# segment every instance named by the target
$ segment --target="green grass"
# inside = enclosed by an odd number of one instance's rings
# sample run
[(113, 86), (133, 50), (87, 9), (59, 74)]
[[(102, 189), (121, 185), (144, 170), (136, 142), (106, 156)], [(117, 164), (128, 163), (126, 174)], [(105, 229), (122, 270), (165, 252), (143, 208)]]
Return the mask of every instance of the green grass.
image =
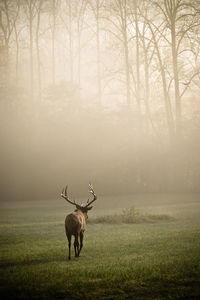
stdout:
[[(5, 207), (1, 210), (0, 232), (0, 279), (1, 299), (200, 299), (200, 268), (199, 264), (200, 254), (199, 226), (200, 206), (198, 201), (193, 201), (192, 196), (189, 205), (190, 209), (185, 209), (187, 202), (180, 201), (163, 203), (162, 199), (157, 203), (140, 203), (140, 210), (145, 207), (148, 215), (152, 214), (152, 206), (156, 220), (152, 223), (144, 221), (135, 224), (94, 222), (87, 225), (84, 241), (84, 247), (79, 259), (72, 257), (71, 261), (67, 261), (67, 242), (64, 231), (64, 217), (71, 207), (51, 202), (10, 205)], [(122, 210), (119, 206), (116, 210), (107, 208), (107, 214), (99, 205), (90, 212), (91, 219), (102, 218), (106, 216), (116, 216)], [(173, 220), (166, 218), (159, 220), (158, 214), (172, 216)]]

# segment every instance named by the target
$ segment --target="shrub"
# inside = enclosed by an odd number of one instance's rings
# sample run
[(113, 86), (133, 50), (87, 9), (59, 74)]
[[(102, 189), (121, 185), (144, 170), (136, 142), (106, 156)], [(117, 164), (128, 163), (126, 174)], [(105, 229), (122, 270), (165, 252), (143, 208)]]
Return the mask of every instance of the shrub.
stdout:
[(121, 214), (117, 214), (100, 216), (95, 218), (90, 218), (87, 223), (98, 223), (117, 224), (124, 223), (128, 224), (145, 223), (152, 223), (169, 221), (173, 221), (175, 219), (174, 218), (168, 215), (163, 214), (159, 215), (149, 214), (141, 214), (133, 205), (132, 207), (123, 209)]
[(133, 205), (132, 207), (123, 209), (122, 214), (122, 219), (123, 223), (136, 223), (140, 216), (140, 214), (138, 210), (137, 211)]

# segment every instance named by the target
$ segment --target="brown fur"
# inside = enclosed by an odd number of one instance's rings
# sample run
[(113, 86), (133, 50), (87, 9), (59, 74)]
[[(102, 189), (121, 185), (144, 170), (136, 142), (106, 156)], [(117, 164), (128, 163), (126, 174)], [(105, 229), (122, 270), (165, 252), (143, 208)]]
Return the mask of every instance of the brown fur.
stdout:
[[(65, 227), (66, 235), (68, 239), (69, 253), (68, 258), (71, 259), (71, 239), (72, 235), (75, 237), (74, 242), (75, 257), (79, 257), (80, 252), (83, 246), (83, 237), (86, 226), (86, 221), (88, 217), (87, 215), (88, 211), (92, 209), (92, 206), (90, 206), (97, 198), (97, 197), (90, 182), (89, 187), (89, 192), (93, 195), (93, 199), (89, 202), (89, 198), (86, 205), (85, 206), (77, 204), (74, 200), (73, 203), (69, 198), (67, 194), (67, 185), (63, 190), (61, 194), (61, 195), (65, 200), (71, 204), (76, 206), (76, 210), (72, 213), (66, 216), (65, 223)], [(79, 240), (80, 242), (80, 248), (79, 245)]]
[[(87, 211), (85, 212), (84, 213), (81, 209), (77, 209), (73, 212), (66, 216), (65, 223), (65, 228), (67, 239), (68, 237), (69, 254), (68, 258), (71, 259), (71, 236), (73, 235), (75, 238), (74, 243), (75, 257), (78, 257), (83, 246), (83, 238), (84, 232), (86, 228), (86, 221), (88, 217), (87, 215)], [(80, 248), (79, 245), (79, 239), (80, 241)]]
[(81, 231), (83, 232), (85, 231), (86, 223), (86, 214), (79, 210), (77, 210), (72, 213), (66, 216), (65, 223), (66, 236), (67, 235), (75, 235), (77, 232), (79, 236)]

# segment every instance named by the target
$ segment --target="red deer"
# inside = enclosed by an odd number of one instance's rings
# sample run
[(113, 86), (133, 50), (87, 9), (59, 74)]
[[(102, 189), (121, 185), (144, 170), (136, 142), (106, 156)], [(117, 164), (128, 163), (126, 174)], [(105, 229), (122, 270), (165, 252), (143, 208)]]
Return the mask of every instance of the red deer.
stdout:
[[(68, 258), (70, 261), (71, 257), (71, 240), (72, 234), (75, 238), (74, 243), (75, 257), (79, 257), (81, 250), (83, 246), (83, 239), (84, 233), (86, 226), (86, 221), (88, 217), (87, 212), (92, 209), (92, 206), (90, 206), (97, 198), (97, 197), (94, 192), (93, 188), (91, 184), (89, 184), (89, 192), (93, 195), (93, 199), (89, 202), (89, 198), (86, 205), (80, 205), (78, 204), (74, 201), (72, 201), (68, 198), (67, 191), (68, 186), (62, 191), (61, 196), (67, 201), (71, 204), (76, 206), (76, 207), (75, 211), (66, 216), (65, 223), (65, 227), (66, 235), (68, 240), (69, 254)], [(79, 238), (80, 240), (80, 249), (79, 246)]]

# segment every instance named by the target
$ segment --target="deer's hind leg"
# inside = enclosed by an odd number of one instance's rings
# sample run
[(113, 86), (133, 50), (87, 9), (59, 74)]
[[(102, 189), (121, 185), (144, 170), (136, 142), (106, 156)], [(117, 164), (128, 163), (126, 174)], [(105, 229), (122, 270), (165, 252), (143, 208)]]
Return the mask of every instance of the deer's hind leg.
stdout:
[(80, 249), (79, 253), (80, 253), (83, 246), (83, 232), (81, 230), (80, 235)]
[(68, 258), (70, 261), (71, 257), (71, 235), (68, 234), (67, 236), (68, 240), (68, 244), (69, 252)]
[(75, 237), (74, 243), (75, 257), (78, 257), (79, 255), (79, 251), (80, 253), (79, 247), (78, 234), (76, 234)]

